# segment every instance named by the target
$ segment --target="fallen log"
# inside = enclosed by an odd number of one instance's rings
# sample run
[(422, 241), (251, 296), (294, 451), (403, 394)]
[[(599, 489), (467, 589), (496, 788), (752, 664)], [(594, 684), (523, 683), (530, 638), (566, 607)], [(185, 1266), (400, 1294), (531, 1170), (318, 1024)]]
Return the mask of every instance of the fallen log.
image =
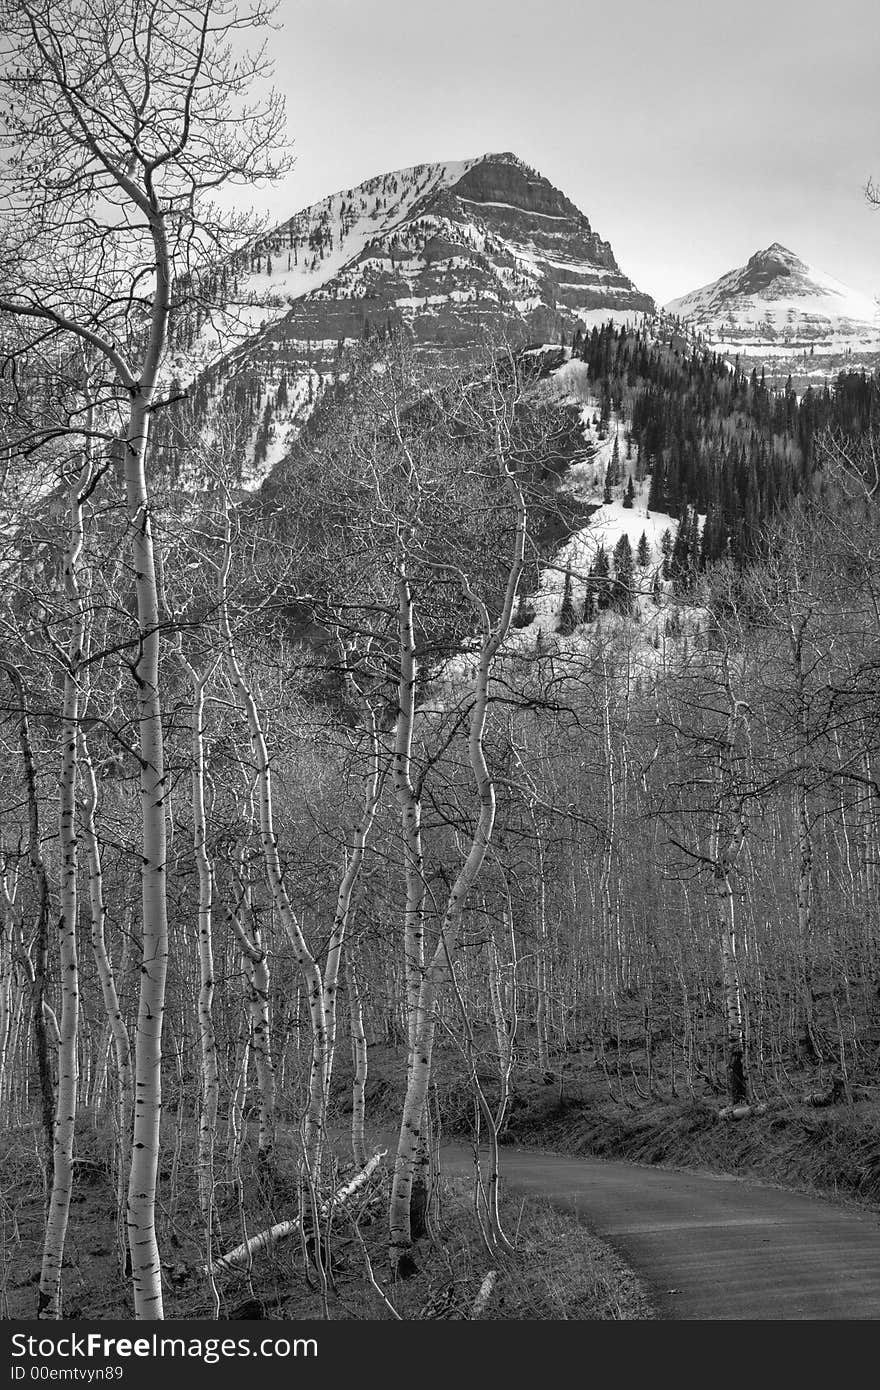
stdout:
[(768, 1106), (764, 1103), (756, 1104), (742, 1104), (734, 1106), (727, 1105), (717, 1112), (718, 1118), (722, 1120), (732, 1119), (736, 1120), (766, 1113)]
[(470, 1317), (475, 1319), (481, 1316), (491, 1297), (497, 1278), (497, 1271), (493, 1269), (487, 1273), (482, 1282), (473, 1303), (470, 1313)]
[[(253, 1236), (217, 1260), (213, 1262), (213, 1274), (217, 1274), (248, 1265), (255, 1254), (300, 1230), (301, 1218), (296, 1218), (280, 1222)], [(333, 1208), (343, 1204), (356, 1192), (367, 1183), (381, 1160), (388, 1153), (384, 1150), (373, 1155), (365, 1167), (319, 1206), (319, 1214), (323, 1218), (330, 1214)], [(206, 1264), (201, 1272), (208, 1274), (208, 1268)]]
[(833, 1077), (824, 1087), (817, 1087), (802, 1096), (802, 1103), (817, 1108), (829, 1106), (840, 1102), (846, 1099), (846, 1087), (842, 1077)]

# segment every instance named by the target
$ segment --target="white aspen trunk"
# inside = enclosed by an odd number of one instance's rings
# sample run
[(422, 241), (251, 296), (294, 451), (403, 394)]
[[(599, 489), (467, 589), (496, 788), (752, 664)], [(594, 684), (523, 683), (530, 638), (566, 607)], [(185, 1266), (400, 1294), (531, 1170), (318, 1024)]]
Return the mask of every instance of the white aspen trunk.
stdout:
[(421, 832), (421, 807), (412, 778), (412, 752), (417, 672), (413, 618), (413, 601), (408, 579), (401, 560), (397, 578), (399, 661), (398, 707), (393, 758), (393, 779), (402, 822), (406, 899), (404, 913), (404, 954), (409, 1055), (413, 1054), (417, 1026), (419, 995), (424, 973), (424, 915), (425, 893), (423, 852)]
[(131, 530), (140, 649), (134, 672), (137, 690), (138, 740), (140, 760), (142, 947), (139, 999), (135, 1041), (134, 1116), (127, 1214), (136, 1319), (157, 1320), (164, 1317), (160, 1259), (156, 1231), (155, 1208), (160, 1143), (162, 1034), (168, 951), (166, 888), (166, 786), (159, 676), (160, 643), (158, 595), (145, 467), (151, 389), (141, 386), (132, 413), (125, 448), (125, 468), (129, 524)]
[(11, 1044), (13, 1040), (14, 1006), (14, 944), (17, 933), (16, 910), (5, 863), (0, 865), (0, 898), (2, 902), (2, 915), (0, 919), (0, 1112), (8, 1116), (11, 1108), (11, 1070), (10, 1063), (14, 1050)]
[(91, 1087), (87, 1104), (94, 1113), (95, 1118), (103, 1105), (108, 1086), (110, 1056), (112, 1049), (112, 1034), (108, 1026), (102, 1031), (100, 1043), (90, 1069), (89, 1076)]
[[(79, 743), (81, 782), (80, 820), (88, 870), (88, 887), (91, 945), (101, 989), (115, 1061), (116, 1081), (116, 1164), (117, 1210), (120, 1224), (119, 1239), (120, 1266), (126, 1268), (125, 1205), (132, 1137), (134, 1087), (130, 1039), (120, 1005), (115, 976), (106, 941), (106, 913), (100, 845), (95, 823), (98, 795), (93, 766), (84, 731), (80, 728)], [(126, 943), (123, 953), (123, 970), (130, 939), (126, 936)], [(102, 1069), (106, 1070), (107, 1050)]]
[[(880, 886), (880, 795), (877, 778), (875, 774), (870, 751), (866, 751), (864, 759), (864, 781), (873, 793), (864, 812), (866, 839), (866, 884), (869, 902), (876, 903)], [(867, 930), (866, 935), (867, 946), (866, 959), (873, 968), (873, 934)], [(862, 735), (866, 742), (871, 738), (866, 729)]]
[[(80, 671), (85, 653), (86, 617), (80, 591), (78, 569), (84, 538), (82, 493), (91, 481), (92, 463), (89, 451), (68, 488), (69, 536), (64, 559), (64, 581), (71, 625), (65, 664), (61, 739), (62, 753), (59, 787), (60, 910), (58, 931), (61, 1019), (58, 1028), (58, 1079), (53, 1140), (53, 1177), (44, 1241), (37, 1310), (38, 1318), (60, 1318), (62, 1313), (62, 1272), (73, 1179), (73, 1158), (78, 1092), (79, 963), (77, 945), (78, 891), (78, 843), (75, 819), (77, 790), (80, 699)], [(93, 426), (93, 411), (87, 411), (87, 429)]]
[[(19, 1112), (23, 1113), (28, 1104), (28, 1063), (26, 1055), (19, 1059), (20, 1065), (16, 1068), (22, 1036), (26, 1038), (26, 1019), (28, 1003), (34, 995), (33, 964), (23, 944), (22, 933), (23, 913), (18, 901), (19, 871), (17, 866), (11, 891), (5, 865), (0, 875), (0, 889), (3, 899), (5, 924), (9, 939), (11, 960), (10, 1003), (10, 1016), (6, 1052), (5, 1115), (10, 1126), (15, 1123), (16, 1079), (19, 1083)], [(15, 988), (16, 965), (20, 966), (23, 980), (17, 992)]]
[(731, 1106), (748, 1103), (749, 1093), (745, 1064), (746, 1051), (741, 982), (738, 962), (735, 901), (730, 877), (745, 841), (746, 829), (745, 814), (741, 806), (735, 810), (734, 772), (733, 763), (737, 730), (745, 718), (745, 708), (733, 696), (728, 675), (727, 686), (730, 712), (719, 750), (717, 802), (711, 855), (714, 933), (720, 948), (725, 1005), (728, 1089)]
[(267, 1166), (274, 1156), (276, 1121), (275, 1076), (271, 1042), (269, 1005), (270, 979), (267, 952), (255, 932), (255, 954), (250, 958), (249, 1001), (252, 1022), (251, 1041), (260, 1100), (258, 1132), (258, 1157)]
[(360, 993), (356, 967), (348, 948), (345, 954), (345, 976), (348, 995), (353, 1069), (351, 1138), (353, 1159), (357, 1167), (363, 1167), (365, 1161), (365, 1092), (368, 1070), (368, 1055)]
[(493, 935), (488, 942), (489, 972), (488, 984), (500, 1069), (505, 1069), (508, 1050), (508, 1035), (504, 1009), (501, 994), (500, 967), (499, 968), (497, 945)]
[(227, 506), (225, 523), (224, 558), (219, 570), (219, 600), (220, 622), (227, 673), (236, 700), (246, 717), (256, 767), (261, 846), (273, 902), (289, 940), (305, 986), (311, 1022), (311, 1049), (308, 1103), (304, 1126), (304, 1160), (309, 1173), (316, 1177), (322, 1152), (326, 1082), (326, 1039), (321, 972), (307, 944), (286, 890), (275, 831), (270, 759), (257, 706), (238, 659), (228, 612), (227, 586), (232, 554), (231, 528)]
[(135, 679), (140, 773), (142, 952), (135, 1046), (133, 1134), (127, 1209), (127, 1226), (131, 1259), (135, 1316), (139, 1321), (164, 1318), (161, 1267), (155, 1219), (162, 1098), (162, 1039), (168, 955), (167, 886), (167, 795), (160, 687), (160, 645), (159, 600), (146, 467), (152, 401), (167, 341), (171, 291), (170, 259), (163, 221), (156, 198), (140, 206), (150, 226), (155, 254), (155, 279), (151, 305), (149, 335), (139, 375), (127, 384), (132, 400), (123, 449), (126, 501), (131, 541), (139, 648), (132, 672)]
[(227, 1168), (231, 1176), (240, 1173), (239, 1153), (242, 1141), (243, 1127), (243, 1111), (247, 1088), (247, 1079), (251, 1051), (247, 1035), (242, 1042), (231, 1089), (227, 1126)]
[(13, 972), (12, 965), (11, 932), (5, 920), (0, 925), (0, 1109), (6, 1110), (8, 1100), (7, 1065), (13, 1014), (12, 1003), (12, 988)]
[(720, 945), (725, 1004), (729, 1098), (731, 1105), (745, 1103), (749, 1096), (744, 1072), (745, 1042), (741, 987), (737, 956), (737, 942), (734, 899), (729, 876), (722, 866), (713, 872), (713, 885), (716, 898), (715, 921), (715, 933)]
[(450, 979), (465, 901), (478, 878), (490, 843), (495, 819), (495, 789), (485, 756), (483, 743), (488, 712), (490, 677), (495, 655), (509, 630), (523, 563), (526, 527), (526, 508), (522, 491), (504, 461), (499, 438), (496, 453), (516, 506), (517, 528), (503, 606), (494, 629), (484, 604), (473, 593), (465, 579), (463, 587), (480, 615), (484, 634), (478, 661), (468, 739), (468, 757), (474, 781), (478, 811), (469, 851), (450, 890), (436, 948), (423, 974), (419, 992), (415, 1029), (394, 1172), (389, 1212), (390, 1256), (393, 1269), (400, 1275), (411, 1271), (411, 1199), (415, 1159), (423, 1138), (422, 1131), (436, 1025), (435, 1007), (440, 988)]
[[(803, 996), (804, 1019), (808, 1044), (816, 1060), (822, 1060), (814, 1025), (812, 970), (813, 900), (813, 881), (814, 851), (806, 772), (802, 768), (798, 773), (795, 797), (795, 809), (798, 834), (798, 870), (796, 888), (798, 923), (798, 950)], [(795, 685), (796, 710), (797, 758), (799, 764), (806, 759), (809, 740), (807, 679), (804, 660), (804, 646), (807, 618), (797, 619), (789, 608), (788, 631)]]
[(537, 873), (536, 878), (537, 920), (536, 967), (536, 1001), (535, 1018), (538, 1067), (546, 1074), (550, 1069), (547, 998), (548, 994), (548, 951), (546, 917), (546, 892), (544, 854), (536, 819), (532, 810), (532, 823), (537, 839)]
[(812, 969), (813, 921), (813, 878), (814, 858), (812, 828), (806, 782), (801, 776), (796, 792), (796, 811), (798, 831), (798, 873), (797, 878), (798, 950), (801, 960), (804, 1014), (808, 1043), (817, 1061), (822, 1061), (822, 1055), (815, 1029), (814, 1019)]
[(46, 1023), (47, 1033), (52, 1049), (57, 1054), (61, 1039), (60, 1030), (56, 1014), (46, 1000), (43, 1004), (43, 1012)]
[(247, 984), (246, 1003), (250, 1021), (250, 1036), (249, 1045), (253, 1052), (260, 1100), (258, 1135), (258, 1158), (264, 1166), (269, 1164), (273, 1156), (275, 1143), (275, 1075), (271, 1044), (269, 1008), (270, 980), (267, 953), (260, 940), (260, 932), (252, 925), (250, 935), (234, 915), (229, 914), (229, 920), (235, 931), (241, 946)]
[(197, 1167), (199, 1198), (209, 1248), (207, 1261), (211, 1261), (210, 1244), (213, 1235), (215, 1178), (214, 1164), (219, 1096), (219, 1077), (216, 1039), (213, 1019), (214, 965), (212, 920), (214, 888), (213, 870), (207, 850), (207, 824), (205, 802), (205, 765), (204, 722), (205, 690), (214, 668), (198, 674), (180, 651), (180, 659), (192, 683), (191, 788), (193, 823), (193, 844), (199, 885), (198, 920), (199, 989), (197, 1010), (200, 1040), (202, 1083), (202, 1101), (200, 1110)]
[[(339, 888), (323, 977), (323, 1006), (326, 1047), (323, 1107), (326, 1115), (330, 1099), (330, 1088), (336, 1046), (338, 981), (344, 940), (350, 920), (353, 894), (361, 869), (367, 843), (379, 803), (381, 786), (380, 747), (375, 714), (362, 697), (370, 743), (370, 763), (364, 786), (364, 809), (351, 852)], [(360, 695), (353, 677), (349, 671), (349, 685)]]
[[(489, 990), (495, 1026), (499, 1073), (499, 1098), (493, 1114), (473, 1066), (472, 1081), (489, 1130), (490, 1150), (490, 1165), (485, 1202), (491, 1241), (513, 1250), (503, 1230), (500, 1213), (499, 1166), (499, 1138), (507, 1112), (518, 1020), (518, 1004), (516, 980), (517, 954), (511, 902), (509, 894), (503, 917), (510, 939), (512, 956), (509, 989), (504, 989), (498, 957), (497, 944), (493, 935), (489, 943)], [(462, 1004), (462, 1011), (474, 1055), (473, 1034)]]
[(26, 958), (31, 990), (31, 1005), (34, 1043), (40, 1087), (41, 1114), (45, 1159), (45, 1176), (47, 1191), (51, 1191), (54, 1154), (55, 1099), (46, 1028), (45, 1014), (50, 900), (49, 884), (43, 857), (35, 769), (24, 686), (19, 669), (12, 664), (0, 661), (14, 687), (19, 719), (19, 740), (28, 812), (28, 859), (37, 890), (37, 927), (34, 946), (35, 963)]
[[(412, 755), (417, 677), (413, 600), (406, 568), (406, 552), (402, 537), (398, 535), (399, 556), (396, 583), (398, 611), (398, 709), (392, 765), (395, 793), (401, 816), (405, 887), (404, 930), (404, 971), (407, 1047), (407, 1085), (411, 1080), (411, 1070), (417, 1047), (420, 992), (424, 981), (425, 959), (425, 906), (426, 892), (421, 824), (421, 801), (413, 780)], [(424, 1118), (423, 1114), (418, 1120), (414, 1159), (411, 1168), (408, 1197), (410, 1226), (414, 1219), (421, 1232), (427, 1201), (426, 1173), (428, 1157), (423, 1135)]]
[(619, 954), (617, 948), (617, 916), (611, 887), (616, 851), (616, 835), (617, 821), (615, 757), (611, 715), (611, 683), (603, 652), (602, 668), (603, 680), (603, 734), (605, 753), (605, 775), (607, 823), (605, 852), (603, 858), (600, 887), (603, 916), (603, 994), (602, 1005), (603, 1015), (609, 991), (613, 996), (616, 1004), (619, 964)]

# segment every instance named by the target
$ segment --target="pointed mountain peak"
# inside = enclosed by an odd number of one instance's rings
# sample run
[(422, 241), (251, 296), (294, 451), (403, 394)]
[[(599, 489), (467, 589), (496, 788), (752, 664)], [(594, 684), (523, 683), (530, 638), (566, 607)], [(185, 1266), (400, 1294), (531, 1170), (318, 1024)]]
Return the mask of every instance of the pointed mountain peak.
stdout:
[(748, 260), (748, 267), (775, 269), (777, 273), (785, 274), (794, 271), (806, 271), (808, 267), (796, 254), (778, 242), (774, 242), (765, 249), (757, 252)]
[(669, 303), (668, 311), (688, 320), (713, 344), (722, 345), (725, 350), (762, 355), (769, 349), (777, 356), (814, 351), (876, 351), (880, 345), (877, 305), (868, 297), (805, 262), (778, 241), (752, 255), (745, 265), (726, 273), (716, 281)]
[(495, 163), (507, 163), (515, 165), (525, 169), (529, 167), (524, 160), (511, 151), (505, 151), (501, 152), (488, 152), (471, 161), (468, 161), (471, 165), (475, 165), (488, 162)]

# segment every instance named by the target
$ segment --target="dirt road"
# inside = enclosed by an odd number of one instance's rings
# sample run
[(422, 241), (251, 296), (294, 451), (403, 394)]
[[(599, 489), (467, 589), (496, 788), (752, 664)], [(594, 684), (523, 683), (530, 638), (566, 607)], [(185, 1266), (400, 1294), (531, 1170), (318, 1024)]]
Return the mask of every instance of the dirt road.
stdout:
[[(508, 1190), (544, 1196), (555, 1204), (575, 1209), (594, 1232), (616, 1247), (650, 1288), (662, 1317), (670, 1319), (880, 1319), (880, 1214), (846, 1209), (815, 1198), (733, 1178), (653, 1168), (639, 1165), (504, 1149), (502, 1171)], [(469, 1151), (451, 1146), (443, 1151), (444, 1170), (451, 1174), (473, 1171)]]

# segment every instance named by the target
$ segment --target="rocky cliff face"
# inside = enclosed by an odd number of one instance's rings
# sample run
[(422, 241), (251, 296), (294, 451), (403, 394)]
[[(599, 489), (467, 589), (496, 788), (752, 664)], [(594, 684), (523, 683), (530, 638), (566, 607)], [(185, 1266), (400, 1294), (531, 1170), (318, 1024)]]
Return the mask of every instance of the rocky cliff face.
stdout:
[(345, 346), (392, 325), (405, 324), (422, 350), (461, 360), (483, 341), (553, 341), (609, 319), (635, 319), (655, 306), (619, 269), (610, 246), (563, 193), (509, 152), (456, 163), (418, 166), (377, 177), (301, 211), (253, 246), (230, 269), (223, 307), (182, 339), (171, 369), (181, 378), (196, 378), (201, 395), (211, 398), (236, 377), (246, 376), (254, 431), (253, 446), (264, 469), (282, 454), (290, 433), (305, 416)]

